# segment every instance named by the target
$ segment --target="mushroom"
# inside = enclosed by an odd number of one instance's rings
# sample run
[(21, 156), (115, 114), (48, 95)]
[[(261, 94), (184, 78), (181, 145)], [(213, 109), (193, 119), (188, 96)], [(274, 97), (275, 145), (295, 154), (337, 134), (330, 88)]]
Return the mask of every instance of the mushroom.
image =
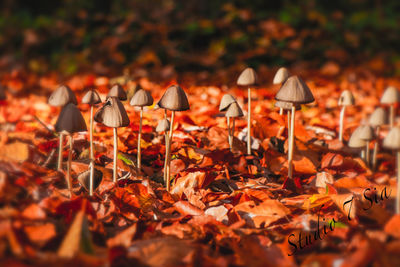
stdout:
[(87, 131), (87, 127), (84, 119), (81, 113), (75, 104), (69, 103), (62, 109), (55, 125), (56, 132), (62, 133), (69, 136), (69, 149), (67, 169), (67, 180), (68, 188), (72, 194), (71, 173), (71, 166), (73, 143), (73, 134), (78, 132)]
[(237, 81), (237, 85), (242, 86), (247, 86), (248, 88), (248, 106), (247, 127), (247, 154), (251, 155), (251, 102), (251, 86), (253, 86), (257, 84), (258, 80), (256, 73), (253, 68), (246, 68), (239, 76)]
[(390, 86), (386, 88), (382, 96), (380, 101), (382, 104), (386, 104), (390, 106), (390, 115), (389, 119), (390, 123), (390, 127), (392, 128), (394, 123), (395, 117), (395, 113), (394, 106), (395, 104), (400, 102), (400, 93), (396, 87)]
[(187, 97), (185, 93), (182, 88), (178, 85), (173, 85), (168, 87), (164, 94), (158, 103), (158, 106), (163, 109), (172, 111), (170, 123), (170, 130), (169, 137), (167, 134), (168, 143), (166, 146), (166, 160), (164, 168), (164, 177), (166, 184), (168, 192), (170, 188), (170, 174), (171, 146), (173, 134), (173, 130), (175, 114), (176, 111), (184, 111), (190, 109)]
[(95, 113), (94, 119), (95, 121), (103, 124), (108, 127), (112, 127), (114, 136), (114, 148), (113, 171), (113, 182), (116, 183), (117, 181), (117, 166), (116, 168), (117, 162), (118, 152), (117, 127), (124, 127), (128, 126), (130, 122), (126, 111), (123, 105), (120, 100), (116, 97), (109, 97), (106, 101), (104, 105)]
[(230, 118), (232, 118), (232, 126), (230, 129), (228, 124), (228, 130), (230, 150), (232, 151), (233, 140), (235, 127), (235, 118), (240, 117), (244, 116), (243, 115), (242, 109), (240, 107), (237, 102), (233, 102), (235, 103), (230, 104), (227, 110), (226, 109), (225, 117)]
[[(224, 94), (220, 102), (219, 111), (226, 111), (232, 103), (236, 102), (236, 100), (233, 96), (229, 94)], [(231, 148), (232, 144), (231, 141), (232, 143), (230, 132), (230, 117), (226, 117), (227, 119), (228, 136), (228, 140), (230, 148)]]
[[(77, 100), (74, 93), (73, 92), (69, 87), (65, 85), (61, 85), (51, 94), (48, 100), (49, 105), (57, 107), (62, 107), (69, 103), (72, 103), (76, 105), (78, 104)], [(59, 145), (57, 169), (60, 170), (62, 169), (62, 163), (63, 141), (63, 133), (59, 133)]]
[(398, 127), (393, 127), (384, 139), (383, 144), (384, 147), (388, 149), (395, 150), (397, 151), (397, 187), (396, 206), (396, 214), (400, 214), (400, 182), (399, 184), (400, 178), (400, 128)]
[(168, 119), (164, 119), (162, 120), (158, 123), (158, 124), (156, 128), (156, 132), (166, 132), (170, 130), (170, 123)]
[(94, 160), (94, 156), (93, 137), (93, 112), (94, 106), (102, 102), (99, 95), (96, 90), (90, 90), (83, 96), (82, 101), (82, 103), (91, 105), (90, 106), (90, 128), (89, 132), (90, 138), (90, 159), (93, 160)]
[(133, 96), (130, 102), (130, 105), (140, 107), (140, 118), (139, 131), (138, 140), (137, 161), (137, 168), (140, 173), (141, 167), (141, 144), (142, 128), (143, 108), (145, 106), (151, 106), (153, 103), (153, 99), (150, 93), (150, 92), (147, 91), (143, 89), (139, 89)]
[[(274, 105), (275, 107), (279, 107), (281, 111), (282, 110), (286, 110), (287, 112), (288, 130), (288, 139), (290, 139), (291, 123), (290, 124), (291, 118), (291, 109), (293, 105), (293, 103), (281, 101), (276, 101)], [(295, 104), (295, 108), (296, 110), (300, 110), (301, 109), (301, 105), (299, 104)]]
[[(282, 84), (287, 80), (290, 75), (288, 70), (284, 67), (280, 67), (282, 68), (279, 68), (275, 75), (273, 79), (273, 84)], [(279, 114), (282, 115), (283, 115), (283, 110), (284, 110), (281, 106), (280, 109)]]
[(364, 125), (360, 127), (359, 137), (360, 139), (365, 141), (365, 161), (368, 167), (370, 164), (370, 151), (369, 147), (370, 141), (374, 139), (374, 128), (369, 125)]
[(110, 97), (115, 97), (122, 101), (128, 100), (127, 99), (127, 95), (125, 91), (121, 85), (119, 84), (114, 84), (111, 88), (108, 94), (107, 93), (107, 98)]
[(94, 161), (91, 161), (89, 165), (89, 170), (86, 171), (79, 174), (77, 178), (80, 184), (88, 191), (89, 191), (89, 195), (92, 196), (94, 191), (97, 189), (101, 182), (102, 181), (103, 173), (95, 168), (94, 165)]
[[(279, 101), (288, 102), (295, 104), (304, 104), (313, 102), (314, 98), (311, 91), (302, 79), (297, 76), (291, 76), (285, 82), (277, 93), (275, 99)], [(293, 166), (292, 162), (293, 158), (294, 134), (294, 128), (296, 105), (291, 106), (291, 123), (289, 144), (288, 163), (288, 175), (291, 179), (293, 175)]]
[(346, 90), (342, 92), (340, 97), (338, 101), (338, 105), (342, 107), (341, 109), (340, 116), (339, 135), (339, 139), (342, 143), (343, 139), (343, 126), (345, 114), (345, 110), (347, 106), (355, 105), (354, 104), (355, 102), (353, 94), (348, 90)]
[(379, 148), (379, 138), (380, 130), (381, 126), (388, 124), (388, 118), (386, 110), (384, 108), (378, 107), (371, 115), (369, 119), (369, 124), (376, 129), (375, 132), (376, 140), (375, 142), (373, 155), (372, 162), (372, 167), (374, 171), (376, 168), (377, 159), (377, 155)]

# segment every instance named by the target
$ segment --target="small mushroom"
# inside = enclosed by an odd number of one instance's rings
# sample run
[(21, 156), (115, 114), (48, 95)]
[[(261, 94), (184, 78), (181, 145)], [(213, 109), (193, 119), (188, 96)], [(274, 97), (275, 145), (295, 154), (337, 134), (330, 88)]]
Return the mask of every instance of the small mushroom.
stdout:
[(274, 105), (275, 107), (279, 107), (281, 111), (282, 110), (286, 110), (287, 112), (288, 131), (288, 139), (290, 139), (291, 125), (291, 109), (294, 104), (295, 106), (296, 111), (299, 110), (301, 110), (301, 105), (299, 104), (295, 104), (288, 102), (280, 101), (276, 101)]
[(171, 146), (173, 134), (173, 130), (175, 114), (176, 111), (184, 111), (189, 109), (189, 103), (186, 95), (182, 88), (178, 85), (173, 85), (168, 87), (164, 94), (158, 103), (158, 106), (163, 109), (172, 111), (170, 123), (171, 124), (170, 128), (170, 132), (167, 136), (166, 153), (166, 159), (164, 169), (164, 180), (166, 184), (168, 192), (170, 188), (170, 176)]
[(257, 84), (258, 80), (256, 73), (253, 68), (246, 68), (239, 76), (237, 81), (237, 85), (242, 86), (247, 86), (248, 88), (248, 106), (247, 127), (247, 154), (250, 155), (251, 153), (251, 86), (253, 86)]
[(114, 84), (111, 88), (108, 94), (107, 93), (107, 98), (110, 97), (115, 97), (122, 101), (128, 100), (127, 99), (127, 95), (125, 91), (121, 85), (119, 84)]
[(290, 75), (288, 70), (284, 67), (280, 67), (282, 68), (279, 68), (275, 75), (273, 79), (273, 84), (282, 84), (288, 79)]
[(380, 100), (381, 104), (389, 105), (390, 107), (390, 114), (389, 119), (390, 123), (390, 127), (393, 127), (395, 119), (395, 109), (394, 105), (398, 103), (400, 103), (400, 94), (399, 90), (396, 87), (390, 86), (386, 88)]
[(388, 118), (386, 110), (384, 108), (378, 107), (371, 115), (369, 119), (369, 123), (371, 126), (375, 128), (375, 132), (376, 140), (375, 142), (373, 155), (372, 162), (372, 167), (374, 171), (376, 168), (377, 159), (377, 155), (379, 148), (379, 140), (380, 128), (384, 125), (388, 124)]
[(89, 191), (89, 195), (92, 196), (94, 191), (97, 189), (101, 182), (103, 177), (103, 173), (95, 168), (94, 165), (94, 161), (90, 161), (92, 162), (89, 165), (89, 170), (83, 172), (78, 175), (77, 179), (82, 186), (88, 191)]
[(338, 102), (338, 105), (343, 108), (341, 108), (340, 117), (339, 135), (339, 139), (342, 143), (343, 139), (343, 127), (345, 114), (345, 110), (347, 106), (355, 105), (354, 104), (355, 102), (353, 94), (348, 90), (346, 90), (342, 92)]
[(240, 117), (244, 116), (243, 115), (242, 109), (240, 107), (237, 102), (233, 102), (235, 103), (230, 104), (227, 110), (226, 109), (225, 117), (230, 118), (232, 118), (232, 127), (230, 128), (228, 124), (228, 134), (230, 149), (232, 151), (233, 140), (235, 128), (235, 118)]
[(162, 120), (158, 123), (158, 124), (156, 128), (156, 132), (166, 132), (170, 130), (170, 123), (168, 119), (164, 119)]
[(94, 89), (90, 90), (84, 95), (82, 99), (82, 103), (91, 105), (90, 106), (90, 128), (89, 132), (90, 138), (90, 157), (93, 161), (94, 159), (94, 155), (93, 136), (93, 114), (94, 106), (102, 102), (99, 95), (96, 90), (92, 90)]
[[(74, 93), (73, 92), (69, 87), (65, 85), (61, 85), (51, 94), (48, 100), (49, 105), (57, 107), (63, 107), (69, 103), (72, 103), (76, 105), (78, 104), (77, 100)], [(59, 143), (58, 160), (57, 169), (60, 170), (62, 169), (62, 163), (63, 141), (63, 134), (59, 132)]]
[(393, 127), (384, 139), (383, 144), (384, 147), (388, 149), (395, 150), (397, 151), (397, 185), (396, 206), (396, 214), (400, 214), (400, 128), (398, 127)]
[(143, 108), (145, 106), (151, 106), (153, 103), (153, 99), (150, 93), (150, 92), (147, 91), (143, 89), (139, 89), (133, 96), (130, 102), (130, 105), (140, 107), (140, 121), (139, 128), (137, 158), (137, 168), (140, 173), (141, 167), (141, 144), (142, 128)]
[[(233, 96), (229, 94), (225, 94), (222, 98), (219, 107), (219, 111), (226, 111), (229, 107), (231, 104), (236, 102), (236, 100)], [(230, 148), (231, 148), (232, 144), (232, 141), (230, 133), (230, 117), (226, 117), (227, 119), (228, 136), (228, 140)]]
[(113, 128), (114, 140), (114, 149), (113, 172), (113, 180), (115, 184), (117, 181), (117, 168), (118, 146), (118, 141), (117, 128), (121, 127), (125, 127), (129, 125), (130, 121), (125, 109), (123, 105), (120, 100), (116, 97), (109, 97), (106, 101), (104, 105), (95, 113), (94, 118), (95, 121), (104, 124), (105, 126)]
[[(302, 79), (297, 76), (290, 76), (285, 82), (277, 93), (275, 99), (279, 101), (288, 102), (295, 104), (304, 104), (313, 102), (314, 98), (310, 89)], [(296, 105), (293, 105), (291, 109), (291, 118), (290, 137), (289, 141), (288, 164), (289, 168), (288, 169), (288, 174), (289, 178), (293, 178), (293, 166), (292, 162), (293, 158), (294, 136), (294, 127), (295, 117)]]
[(67, 180), (68, 188), (72, 194), (71, 173), (71, 165), (73, 145), (73, 134), (78, 132), (87, 131), (87, 127), (84, 119), (81, 113), (74, 103), (70, 103), (64, 106), (59, 116), (55, 125), (56, 132), (62, 133), (69, 136), (69, 149), (67, 169)]
[(369, 125), (364, 125), (360, 127), (359, 137), (360, 139), (365, 141), (365, 161), (367, 165), (368, 167), (370, 163), (370, 148), (369, 150), (370, 141), (374, 139), (374, 129)]

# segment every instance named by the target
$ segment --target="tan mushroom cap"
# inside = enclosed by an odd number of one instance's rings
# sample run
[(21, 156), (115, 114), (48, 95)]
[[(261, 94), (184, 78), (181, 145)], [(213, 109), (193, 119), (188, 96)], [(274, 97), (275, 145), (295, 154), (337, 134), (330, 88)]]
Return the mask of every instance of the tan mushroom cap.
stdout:
[(371, 126), (376, 127), (388, 124), (388, 118), (387, 113), (385, 109), (381, 107), (379, 107), (375, 109), (375, 110), (371, 115), (369, 119), (369, 123)]
[(360, 138), (360, 136), (362, 129), (363, 126), (358, 126), (360, 127), (356, 128), (352, 134), (348, 143), (348, 146), (352, 148), (364, 148), (367, 142), (364, 140)]
[(295, 104), (290, 102), (278, 101), (276, 101), (274, 105), (276, 107), (283, 108), (281, 109), (287, 110), (291, 110), (292, 106), (295, 105), (295, 109), (298, 110), (299, 110), (301, 109), (301, 105), (296, 103)]
[(383, 141), (383, 147), (394, 150), (400, 150), (400, 128), (398, 127), (393, 127), (386, 136)]
[(290, 76), (286, 81), (281, 87), (275, 97), (276, 100), (281, 101), (294, 103), (303, 104), (310, 103), (314, 101), (314, 98), (312, 93), (309, 88), (303, 80), (297, 76)]
[(375, 136), (373, 127), (372, 127), (369, 125), (364, 125), (359, 127), (361, 127), (359, 134), (359, 138), (363, 140), (368, 141), (373, 140)]
[(381, 98), (380, 102), (383, 104), (390, 104), (399, 103), (400, 101), (400, 94), (399, 90), (395, 87), (394, 86), (390, 86), (386, 88)]
[(116, 84), (112, 86), (107, 96), (107, 98), (110, 97), (115, 97), (122, 101), (128, 100), (127, 99), (127, 95), (125, 91), (121, 85), (120, 84)]
[[(79, 174), (77, 178), (80, 184), (88, 191), (90, 190), (90, 164), (89, 166), (89, 170), (83, 172)], [(95, 168), (94, 167), (93, 184), (93, 191), (97, 189), (101, 182), (103, 177), (103, 173), (97, 169)]]
[(72, 103), (76, 105), (78, 104), (77, 100), (74, 93), (73, 92), (69, 87), (65, 85), (61, 85), (51, 94), (48, 100), (49, 105), (54, 106), (64, 106), (69, 103)]
[(130, 105), (133, 106), (138, 106), (142, 107), (147, 106), (151, 106), (153, 103), (153, 98), (150, 93), (150, 92), (143, 89), (139, 89), (133, 96), (130, 102)]
[(253, 68), (246, 68), (239, 76), (237, 81), (237, 85), (244, 86), (248, 86), (257, 84), (258, 80), (258, 79), (257, 75)]
[(156, 128), (156, 132), (160, 132), (169, 131), (170, 129), (170, 121), (168, 119), (165, 119), (161, 120), (158, 124)]
[(128, 126), (130, 122), (126, 111), (123, 105), (119, 99), (115, 97), (110, 97), (100, 109), (95, 113), (94, 118), (95, 121), (104, 124), (105, 126), (115, 128), (120, 127), (124, 127)]
[(168, 87), (164, 94), (161, 98), (157, 105), (161, 108), (162, 108), (173, 111), (184, 111), (189, 109), (190, 108), (186, 94), (182, 88), (178, 85), (173, 85), (169, 87)]
[(82, 99), (82, 103), (91, 105), (95, 105), (101, 103), (101, 99), (97, 91), (93, 89), (91, 90), (90, 90), (84, 95)]
[(275, 75), (273, 79), (273, 84), (281, 84), (285, 82), (288, 78), (290, 74), (289, 75), (289, 71), (284, 67), (280, 67), (282, 68), (279, 68)]
[(226, 111), (228, 109), (229, 105), (235, 102), (236, 102), (236, 100), (233, 96), (229, 94), (224, 94), (222, 98), (219, 106), (219, 111)]
[(230, 105), (229, 106), (227, 110), (226, 109), (225, 117), (242, 117), (243, 115), (243, 114), (242, 110), (237, 102), (235, 102)]
[(349, 90), (345, 90), (341, 93), (340, 97), (338, 101), (338, 105), (341, 106), (349, 106), (354, 105), (355, 101), (354, 97), (351, 91)]
[(55, 128), (57, 132), (61, 132), (67, 134), (74, 134), (72, 133), (87, 131), (87, 127), (84, 119), (81, 113), (75, 104), (71, 103), (70, 103), (65, 106), (62, 109), (55, 125)]

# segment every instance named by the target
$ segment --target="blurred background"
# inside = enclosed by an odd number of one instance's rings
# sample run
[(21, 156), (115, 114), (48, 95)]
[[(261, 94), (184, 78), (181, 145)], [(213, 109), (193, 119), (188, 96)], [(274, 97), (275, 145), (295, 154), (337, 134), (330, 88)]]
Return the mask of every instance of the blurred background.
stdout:
[(282, 66), (318, 69), (333, 74), (341, 69), (360, 66), (383, 75), (400, 75), (400, 1), (396, 0), (305, 0), (297, 1), (233, 0), (229, 1), (219, 0), (175, 0), (43, 0), (39, 1), (21, 0), (1, 0), (0, 5), (0, 71), (23, 70), (39, 74), (56, 71), (61, 75), (67, 76), (82, 72), (93, 72), (100, 75), (117, 75), (128, 72), (138, 76), (152, 76), (162, 79), (173, 77), (177, 73), (195, 73), (205, 79), (216, 74), (224, 74), (241, 69), (247, 65), (263, 70)]

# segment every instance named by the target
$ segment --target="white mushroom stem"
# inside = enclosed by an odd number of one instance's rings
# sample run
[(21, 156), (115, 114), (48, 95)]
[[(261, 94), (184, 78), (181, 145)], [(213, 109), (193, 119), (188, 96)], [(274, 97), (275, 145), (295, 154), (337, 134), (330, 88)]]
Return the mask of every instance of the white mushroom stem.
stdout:
[(291, 121), (290, 136), (289, 143), (288, 162), (288, 174), (289, 178), (293, 178), (293, 162), (292, 164), (293, 159), (294, 141), (294, 131), (295, 113), (295, 106), (293, 105), (291, 109)]
[(250, 155), (251, 155), (251, 89), (249, 86), (248, 91), (248, 118), (247, 125), (248, 123), (247, 132), (247, 154)]
[(93, 194), (93, 188), (94, 172), (94, 163), (95, 162), (91, 161), (90, 166), (90, 180), (89, 191), (89, 195), (92, 196)]
[(369, 142), (367, 139), (366, 143), (365, 152), (365, 162), (367, 166), (369, 166), (370, 160), (370, 153)]
[(141, 168), (141, 145), (142, 127), (143, 109), (143, 107), (141, 107), (140, 114), (140, 120), (139, 129), (138, 142), (137, 159), (137, 165), (138, 171), (140, 174)]
[(118, 147), (117, 130), (116, 126), (114, 129), (113, 127), (114, 139), (114, 150), (113, 167), (113, 182), (116, 183), (117, 181), (117, 165)]
[(394, 106), (392, 103), (390, 106), (390, 118), (389, 116), (390, 122), (390, 128), (392, 128), (394, 124), (395, 116), (395, 111)]
[[(167, 184), (167, 168), (168, 152), (168, 148), (169, 144), (168, 146), (169, 140), (168, 135), (168, 131), (166, 131), (164, 132), (165, 138), (165, 144), (166, 150), (164, 166), (164, 183)], [(165, 111), (164, 115), (164, 119), (167, 119), (167, 111), (165, 108), (164, 112)]]
[(381, 127), (377, 126), (376, 131), (376, 138), (374, 146), (373, 156), (372, 161), (372, 167), (374, 171), (376, 169), (377, 159), (377, 155), (379, 148), (379, 138), (380, 128)]
[(170, 189), (170, 172), (171, 154), (171, 147), (173, 135), (173, 127), (174, 123), (175, 111), (172, 111), (171, 118), (171, 123), (169, 136), (168, 147), (167, 164), (167, 191), (171, 190)]
[(287, 112), (288, 129), (288, 140), (290, 140), (291, 123), (291, 112), (289, 109)]
[(63, 151), (63, 133), (59, 133), (59, 148), (58, 159), (57, 170), (62, 170), (62, 165), (63, 155), (62, 157)]
[(399, 184), (400, 178), (400, 151), (397, 151), (397, 188), (396, 205), (396, 214), (400, 214), (400, 182)]
[(231, 146), (230, 150), (232, 151), (233, 147), (233, 141), (235, 129), (235, 117), (233, 117), (232, 120), (231, 136)]
[(283, 115), (283, 108), (280, 108), (279, 111), (279, 115)]
[(71, 166), (72, 156), (73, 144), (73, 140), (72, 133), (69, 137), (69, 150), (67, 166), (67, 182), (68, 188), (70, 192), (71, 197), (72, 196), (72, 192), (71, 175)]
[(93, 138), (93, 109), (94, 109), (92, 104), (90, 107), (90, 129), (89, 133), (90, 137), (90, 159), (93, 160), (94, 160), (94, 155)]
[(343, 106), (342, 107), (340, 114), (340, 118), (339, 133), (339, 141), (343, 141), (343, 128), (345, 113), (345, 108), (347, 107)]
[(232, 148), (231, 132), (230, 127), (230, 117), (225, 118), (227, 119), (227, 123), (228, 135), (228, 141), (230, 149)]
[(365, 152), (365, 151), (363, 148), (360, 153), (360, 155), (361, 159), (365, 160), (365, 155), (366, 157)]

